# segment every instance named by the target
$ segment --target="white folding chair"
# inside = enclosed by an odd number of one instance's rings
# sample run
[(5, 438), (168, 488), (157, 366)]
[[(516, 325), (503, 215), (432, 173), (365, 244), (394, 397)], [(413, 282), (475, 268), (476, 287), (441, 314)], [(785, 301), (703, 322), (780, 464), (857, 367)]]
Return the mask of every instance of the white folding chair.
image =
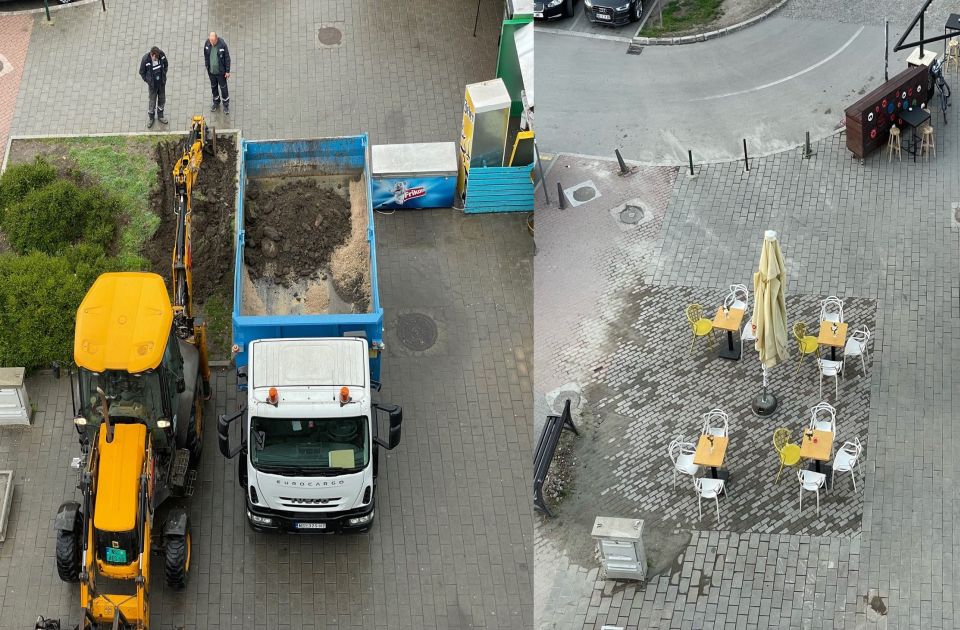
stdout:
[(740, 338), (741, 344), (741, 356), (743, 351), (743, 346), (745, 342), (753, 342), (757, 339), (752, 316), (743, 327)]
[(831, 481), (831, 490), (834, 486), (837, 472), (850, 472), (855, 493), (856, 489), (855, 471), (860, 455), (862, 454), (863, 448), (858, 437), (854, 437), (854, 440), (845, 442), (836, 455), (832, 465), (833, 473), (833, 477)]
[(724, 480), (707, 477), (694, 478), (694, 485), (698, 498), (698, 508), (699, 518), (702, 519), (702, 498), (715, 499), (718, 525), (720, 520), (719, 502), (718, 497), (720, 493), (725, 493), (725, 487)]
[(851, 333), (844, 347), (844, 359), (860, 356), (863, 373), (866, 376), (866, 357), (868, 353), (867, 346), (872, 334), (866, 325), (860, 325)]
[(729, 286), (729, 292), (724, 300), (724, 306), (728, 308), (734, 308), (747, 310), (749, 301), (749, 292), (746, 286), (742, 284), (734, 284)]
[(714, 409), (704, 414), (703, 418), (704, 422), (701, 435), (712, 435), (718, 437), (729, 437), (729, 424), (728, 415), (723, 411), (719, 409)]
[(820, 322), (834, 322), (839, 323), (844, 321), (843, 314), (843, 302), (837, 296), (829, 296), (821, 302)]
[(811, 415), (809, 423), (809, 428), (813, 430), (830, 432), (836, 435), (836, 409), (827, 402), (823, 401), (811, 408)]
[(800, 484), (800, 512), (802, 515), (802, 498), (804, 490), (808, 491), (812, 491), (816, 493), (817, 503), (817, 514), (819, 517), (819, 489), (824, 486), (826, 478), (826, 474), (805, 469), (797, 470)]
[(673, 487), (675, 488), (677, 472), (694, 477), (699, 473), (699, 466), (693, 463), (696, 450), (694, 443), (684, 441), (679, 437), (671, 442), (668, 448), (668, 452), (674, 466), (673, 475)]
[(818, 358), (820, 398), (823, 398), (822, 389), (822, 382), (824, 377), (834, 377), (835, 381), (835, 397), (839, 399), (839, 380), (842, 373), (844, 364), (843, 360), (836, 361)]

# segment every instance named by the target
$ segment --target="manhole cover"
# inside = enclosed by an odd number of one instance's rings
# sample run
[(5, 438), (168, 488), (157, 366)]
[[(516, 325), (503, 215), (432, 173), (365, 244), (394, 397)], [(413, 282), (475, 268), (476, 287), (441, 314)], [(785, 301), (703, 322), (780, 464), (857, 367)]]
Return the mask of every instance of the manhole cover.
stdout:
[(419, 352), (424, 351), (432, 347), (437, 339), (437, 326), (433, 319), (423, 313), (411, 313), (399, 316), (398, 325), (398, 335), (402, 345), (411, 350)]
[(342, 32), (337, 28), (329, 26), (318, 28), (318, 39), (321, 44), (327, 46), (340, 46), (342, 39)]
[(644, 212), (642, 208), (632, 205), (627, 205), (620, 213), (619, 217), (621, 222), (626, 224), (633, 225), (638, 224), (644, 217)]
[(575, 190), (573, 193), (573, 198), (577, 201), (582, 203), (588, 201), (592, 199), (596, 196), (594, 190), (589, 187), (585, 186)]

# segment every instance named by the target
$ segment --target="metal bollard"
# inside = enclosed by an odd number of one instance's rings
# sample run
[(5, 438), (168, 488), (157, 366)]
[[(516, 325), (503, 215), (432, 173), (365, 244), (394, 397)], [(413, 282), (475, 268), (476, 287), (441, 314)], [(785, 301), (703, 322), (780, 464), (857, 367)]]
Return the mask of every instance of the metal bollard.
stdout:
[(44, 5), (46, 17), (46, 19), (49, 23), (51, 20), (49, 8), (49, 4), (48, 0), (44, 0)]
[(619, 149), (615, 149), (615, 154), (618, 161), (621, 174), (625, 174), (629, 173), (629, 169), (625, 163), (624, 159), (623, 159)]
[(743, 148), (744, 156), (745, 170), (750, 172), (750, 167), (748, 158), (747, 147), (747, 142), (745, 138), (743, 140)]
[(692, 178), (694, 175), (694, 165), (692, 155), (692, 150), (688, 150), (689, 172), (689, 174)]
[(561, 210), (565, 209), (565, 197), (561, 183), (557, 181), (557, 186), (559, 202), (559, 209)]
[(804, 153), (803, 155), (804, 159), (810, 159), (812, 155), (812, 152), (810, 140), (810, 132), (806, 130), (805, 135)]

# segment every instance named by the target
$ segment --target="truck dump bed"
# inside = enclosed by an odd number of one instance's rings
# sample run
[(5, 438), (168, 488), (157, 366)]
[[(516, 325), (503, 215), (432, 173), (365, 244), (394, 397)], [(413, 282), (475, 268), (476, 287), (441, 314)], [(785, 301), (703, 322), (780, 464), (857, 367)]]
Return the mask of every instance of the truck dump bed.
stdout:
[(368, 143), (366, 135), (296, 140), (242, 141), (236, 234), (233, 334), (236, 367), (246, 366), (248, 344), (257, 338), (364, 336), (370, 344), (371, 377), (378, 380), (383, 317), (377, 286), (375, 239), (367, 155)]

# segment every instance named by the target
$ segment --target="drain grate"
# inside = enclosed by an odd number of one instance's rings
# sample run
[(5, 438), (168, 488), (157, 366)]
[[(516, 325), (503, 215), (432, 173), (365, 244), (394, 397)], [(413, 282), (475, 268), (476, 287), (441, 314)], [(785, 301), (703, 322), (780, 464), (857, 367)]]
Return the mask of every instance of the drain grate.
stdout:
[(640, 223), (644, 217), (644, 211), (641, 207), (633, 205), (626, 205), (624, 209), (620, 212), (619, 217), (621, 222), (630, 225), (635, 225)]
[(628, 48), (626, 54), (631, 55), (640, 55), (643, 50), (643, 46), (639, 46), (635, 44), (631, 44)]
[(412, 351), (420, 352), (428, 350), (436, 343), (438, 335), (438, 328), (433, 319), (427, 315), (420, 313), (409, 313), (398, 316), (398, 334), (401, 344)]

